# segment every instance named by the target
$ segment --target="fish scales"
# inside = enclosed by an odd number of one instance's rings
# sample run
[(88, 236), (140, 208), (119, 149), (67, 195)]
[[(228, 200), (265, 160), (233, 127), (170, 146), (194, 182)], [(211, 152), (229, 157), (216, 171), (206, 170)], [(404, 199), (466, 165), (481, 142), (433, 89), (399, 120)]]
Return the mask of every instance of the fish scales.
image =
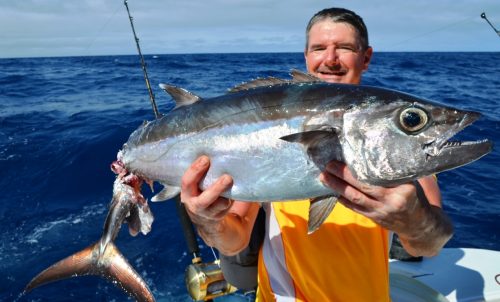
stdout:
[[(292, 144), (279, 138), (304, 131), (329, 122), (339, 124), (342, 118), (341, 114), (328, 116), (330, 112), (338, 112), (378, 100), (371, 93), (352, 85), (333, 85), (323, 83), (277, 84), (270, 88), (263, 87), (206, 100), (175, 110), (156, 121), (150, 123), (133, 134), (123, 149), (123, 162), (130, 171), (161, 182), (166, 185), (179, 186), (182, 174), (197, 157), (203, 154), (211, 158), (212, 166), (201, 186), (205, 188), (221, 175), (227, 173), (233, 176), (235, 186), (224, 196), (241, 200), (249, 200), (268, 201), (289, 199), (293, 200), (308, 198), (332, 193), (316, 179), (321, 169), (307, 156), (307, 151), (301, 144)], [(342, 159), (339, 148), (330, 147), (331, 153), (322, 154), (329, 159)], [(390, 102), (390, 98), (384, 98), (383, 101)]]
[[(336, 159), (344, 161), (344, 154), (339, 137), (344, 140), (342, 131), (338, 137), (329, 137), (330, 144), (315, 158), (310, 158), (307, 146), (290, 143), (279, 138), (289, 135), (329, 127), (343, 130), (344, 114), (370, 109), (375, 104), (377, 108), (395, 103), (404, 97), (406, 104), (412, 104), (420, 100), (412, 96), (381, 88), (315, 82), (311, 83), (289, 83), (251, 89), (197, 102), (191, 105), (179, 108), (136, 131), (123, 148), (122, 161), (130, 171), (149, 179), (159, 181), (165, 185), (178, 187), (183, 173), (198, 156), (205, 155), (211, 157), (212, 165), (201, 185), (204, 189), (226, 172), (233, 177), (234, 184), (230, 191), (223, 194), (228, 198), (253, 201), (295, 200), (314, 197), (333, 193), (320, 183), (317, 177), (328, 160)], [(385, 171), (390, 171), (390, 166), (385, 166)]]

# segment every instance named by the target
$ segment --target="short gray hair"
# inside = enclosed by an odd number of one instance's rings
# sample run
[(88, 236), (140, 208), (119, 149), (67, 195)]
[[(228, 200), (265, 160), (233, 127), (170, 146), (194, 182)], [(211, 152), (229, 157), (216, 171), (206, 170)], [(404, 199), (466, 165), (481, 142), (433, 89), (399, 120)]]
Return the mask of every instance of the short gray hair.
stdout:
[(306, 52), (308, 48), (309, 38), (309, 32), (313, 25), (321, 21), (328, 20), (337, 23), (345, 23), (349, 24), (356, 30), (362, 50), (366, 50), (369, 46), (368, 37), (368, 32), (365, 24), (362, 18), (354, 12), (347, 9), (341, 8), (328, 8), (320, 11), (313, 16), (310, 20), (307, 26), (306, 31)]

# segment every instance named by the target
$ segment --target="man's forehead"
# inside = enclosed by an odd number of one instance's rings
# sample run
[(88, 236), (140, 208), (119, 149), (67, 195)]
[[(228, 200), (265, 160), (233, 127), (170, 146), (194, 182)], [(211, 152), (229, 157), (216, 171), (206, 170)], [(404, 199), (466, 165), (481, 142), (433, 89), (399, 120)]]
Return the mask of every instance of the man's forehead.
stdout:
[(344, 22), (335, 22), (328, 20), (324, 20), (316, 23), (312, 26), (309, 32), (309, 35), (318, 34), (316, 33), (336, 35), (341, 34), (348, 36), (356, 38), (358, 37), (358, 31), (351, 24)]
[(309, 40), (311, 41), (323, 39), (339, 39), (352, 42), (358, 42), (359, 38), (359, 35), (356, 29), (351, 24), (344, 22), (334, 22), (330, 20), (323, 20), (314, 24), (311, 28), (309, 32)]

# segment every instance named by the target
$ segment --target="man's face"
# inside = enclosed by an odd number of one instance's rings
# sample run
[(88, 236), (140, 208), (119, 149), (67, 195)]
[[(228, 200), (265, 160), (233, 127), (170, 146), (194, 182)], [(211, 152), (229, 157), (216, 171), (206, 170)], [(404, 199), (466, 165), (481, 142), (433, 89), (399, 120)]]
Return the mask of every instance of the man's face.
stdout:
[(323, 20), (313, 25), (310, 30), (309, 35), (308, 47), (305, 51), (305, 57), (307, 69), (309, 73), (327, 82), (337, 83), (360, 84), (362, 72), (368, 68), (372, 53), (372, 47), (362, 51), (356, 30), (350, 25), (346, 23), (336, 23), (329, 20)]

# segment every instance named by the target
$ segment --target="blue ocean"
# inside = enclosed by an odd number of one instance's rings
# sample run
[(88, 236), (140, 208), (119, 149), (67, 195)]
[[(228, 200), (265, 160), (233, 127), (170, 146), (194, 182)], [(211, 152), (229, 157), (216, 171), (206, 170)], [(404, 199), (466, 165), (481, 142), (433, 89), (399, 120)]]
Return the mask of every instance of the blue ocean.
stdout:
[[(100, 236), (111, 197), (114, 176), (109, 166), (132, 131), (144, 121), (154, 119), (138, 56), (83, 57), (0, 59), (0, 294), (0, 301), (121, 301), (129, 299), (121, 290), (105, 280), (95, 277), (73, 278), (40, 287), (26, 295), (21, 295), (24, 286), (38, 273), (53, 263), (95, 242)], [(482, 112), (482, 118), (459, 134), (460, 138), (471, 140), (489, 138), (495, 142), (494, 151), (475, 163), (437, 175), (445, 209), (455, 224), (455, 235), (447, 247), (467, 247), (500, 250), (500, 149), (500, 53), (407, 53), (375, 53), (372, 63), (364, 78), (364, 84), (386, 87), (410, 93), (455, 107)], [(286, 78), (292, 68), (304, 70), (303, 55), (299, 53), (262, 53), (258, 54), (216, 54), (146, 55), (149, 76), (161, 112), (166, 112), (173, 107), (172, 99), (157, 88), (158, 84), (164, 82), (185, 88), (202, 97), (210, 97), (225, 93), (227, 89), (250, 79), (271, 76)], [(184, 286), (184, 270), (191, 262), (173, 202), (150, 204), (156, 219), (150, 234), (131, 237), (124, 226), (116, 241), (117, 245), (149, 285), (158, 301), (191, 301)], [(214, 261), (213, 253), (199, 241), (204, 261)], [(144, 186), (145, 195), (151, 197), (150, 190)]]

